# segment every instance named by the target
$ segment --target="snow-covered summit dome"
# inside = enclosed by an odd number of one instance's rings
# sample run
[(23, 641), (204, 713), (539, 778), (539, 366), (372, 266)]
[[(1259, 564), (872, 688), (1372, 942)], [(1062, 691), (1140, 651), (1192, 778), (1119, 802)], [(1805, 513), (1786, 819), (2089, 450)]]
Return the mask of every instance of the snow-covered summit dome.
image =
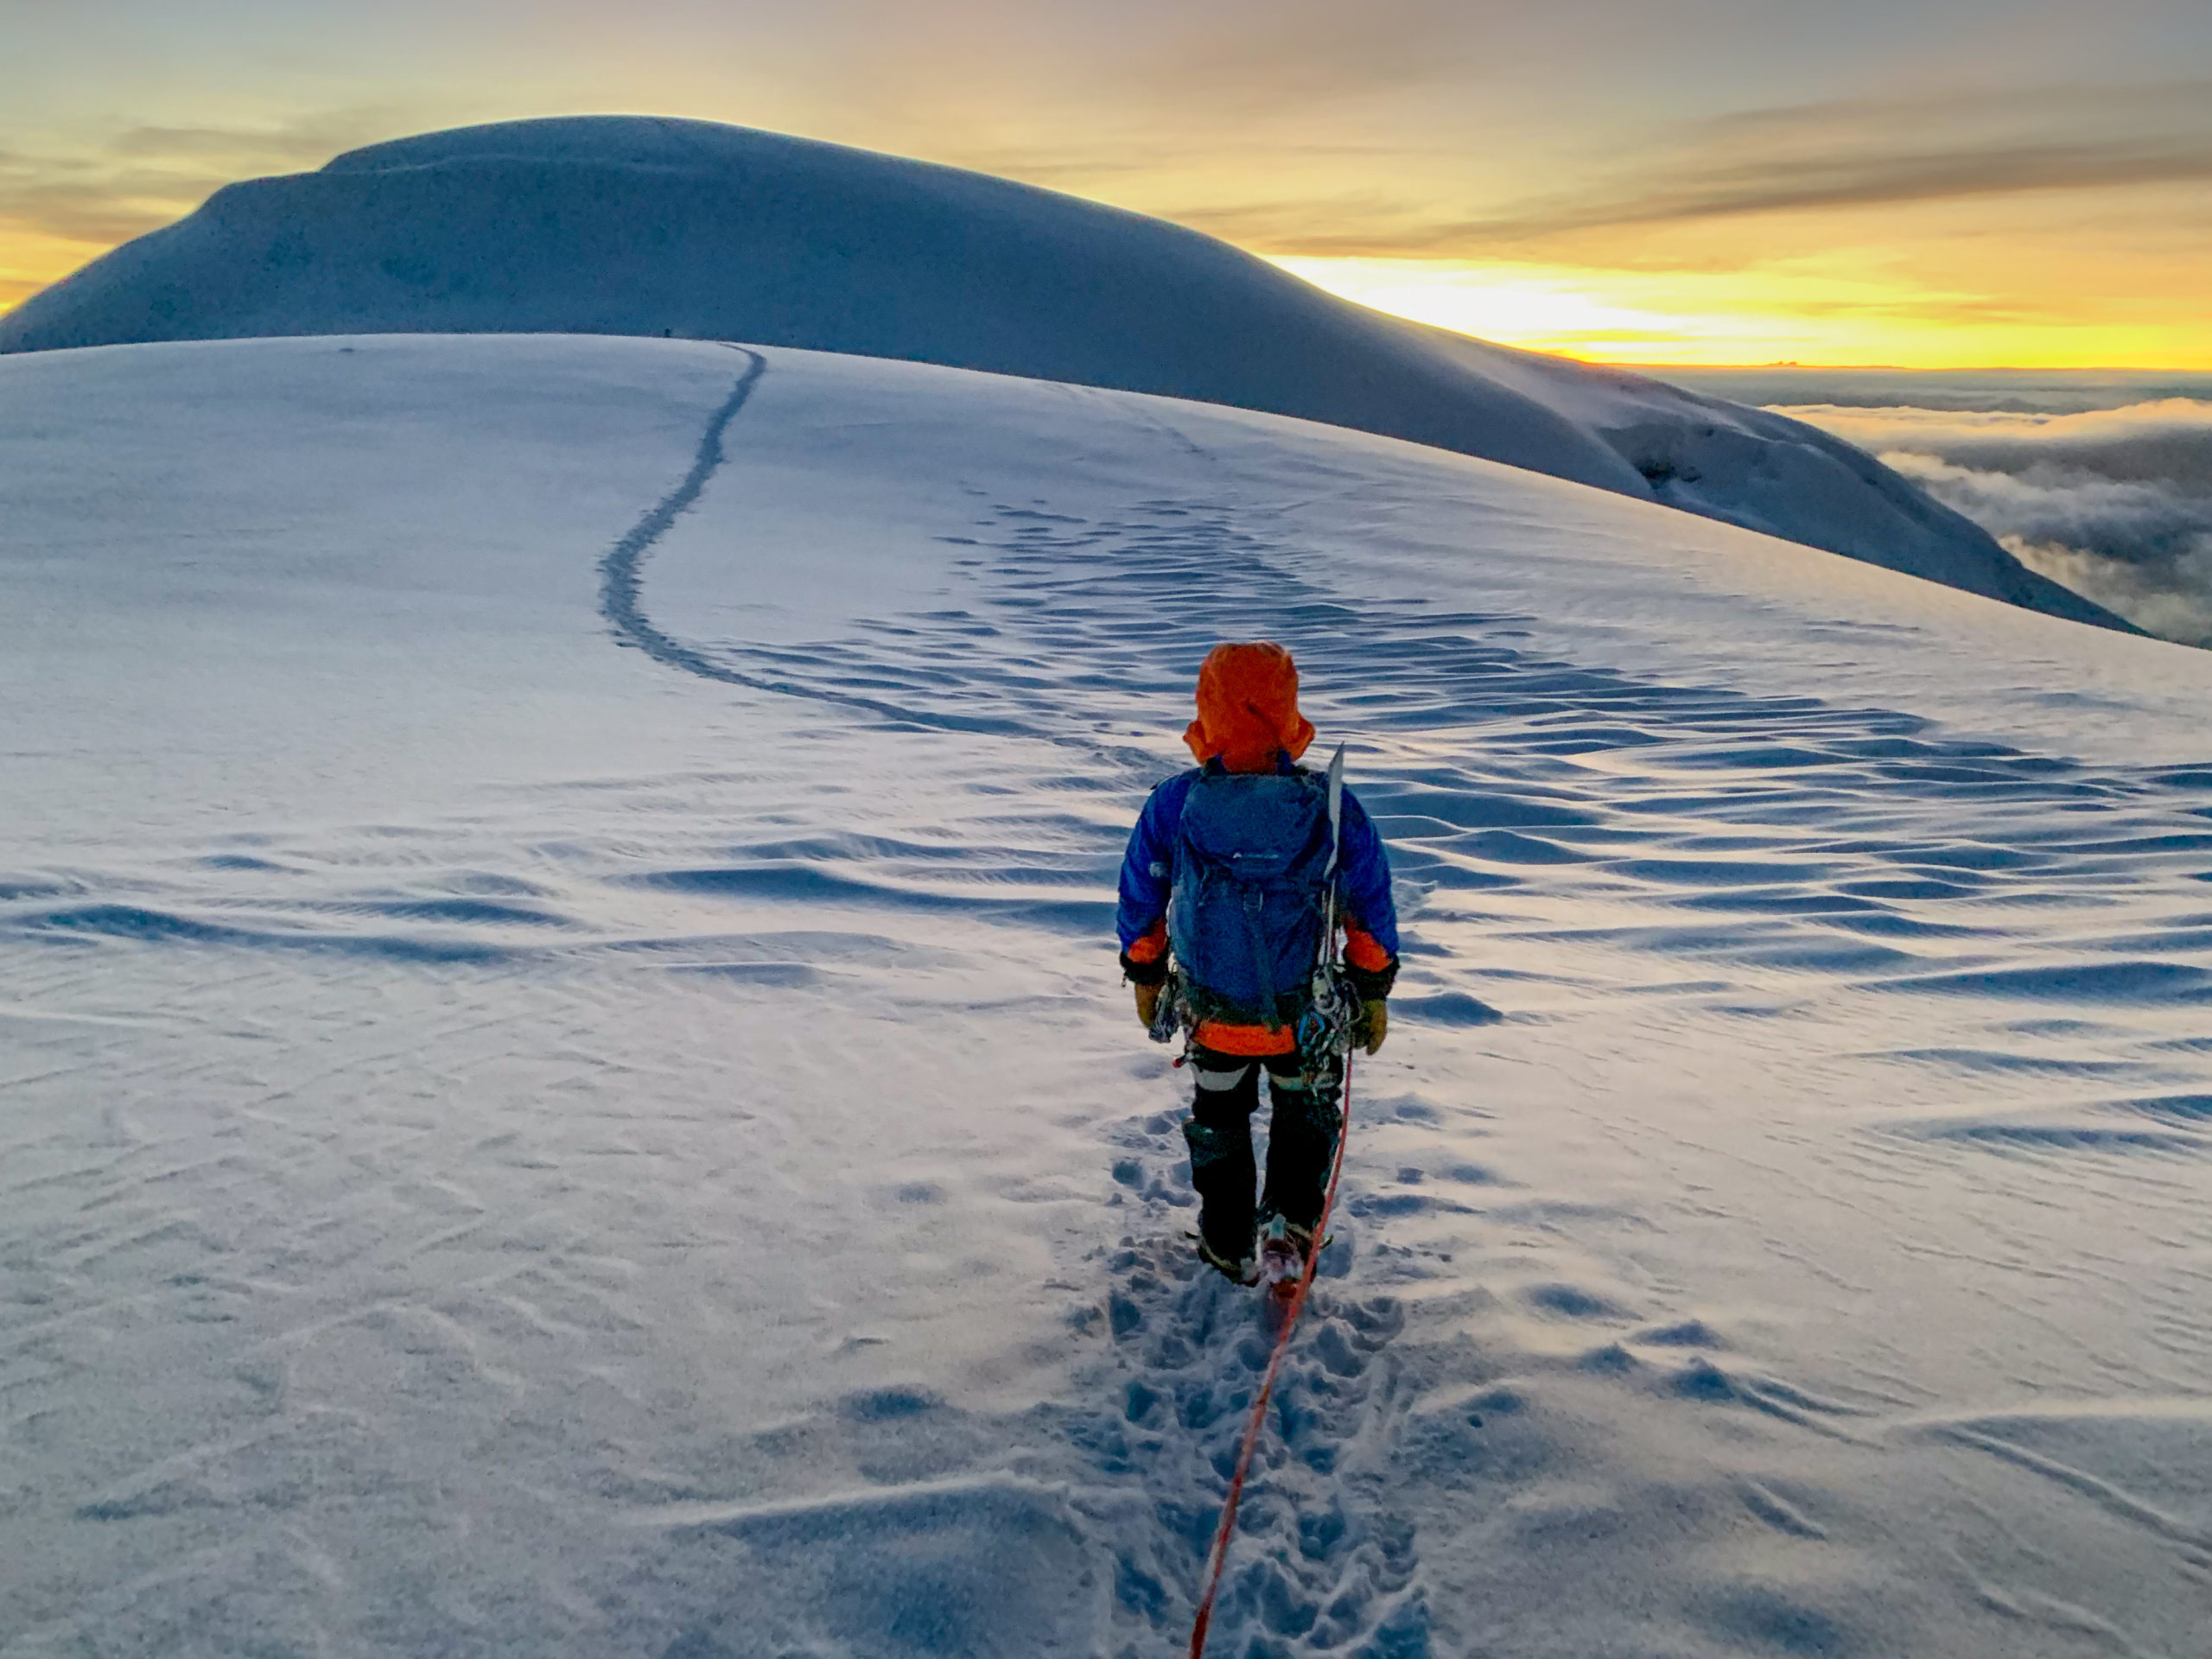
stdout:
[(824, 151), (895, 169), (919, 168), (1022, 191), (1028, 188), (1008, 181), (745, 127), (676, 118), (606, 116), (581, 116), (531, 119), (446, 130), (376, 143), (340, 154), (324, 165), (322, 172), (377, 172), (457, 161), (511, 160), (620, 167), (645, 166), (710, 172), (784, 148), (795, 153)]
[(344, 154), (317, 172), (232, 184), (179, 223), (123, 246), (0, 318), (0, 353), (179, 340), (366, 333), (574, 333), (722, 339), (910, 360), (1165, 395), (1282, 414), (1433, 445), (1681, 508), (2056, 614), (2119, 626), (2102, 610), (2023, 567), (1980, 530), (1862, 452), (1799, 423), (1624, 373), (1450, 335), (1339, 301), (1230, 245), (1172, 224), (987, 175), (747, 129), (662, 118), (576, 117), (480, 126), (397, 140)]

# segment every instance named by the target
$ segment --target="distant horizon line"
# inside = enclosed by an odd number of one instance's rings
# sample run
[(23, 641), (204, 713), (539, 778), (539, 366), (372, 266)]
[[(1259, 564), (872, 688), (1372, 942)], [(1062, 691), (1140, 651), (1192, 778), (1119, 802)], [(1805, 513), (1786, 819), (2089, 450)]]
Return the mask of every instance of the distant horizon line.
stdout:
[[(1760, 362), (1649, 361), (1620, 359), (1577, 358), (1580, 360), (1642, 371), (1696, 369), (1746, 372), (1785, 370), (1814, 372), (1880, 372), (1921, 375), (1979, 374), (2167, 375), (2212, 378), (2212, 362), (2201, 366), (2103, 365), (2089, 365), (2018, 364), (1956, 364), (1931, 367), (1885, 363), (1828, 363), (1796, 360), (1775, 360)], [(1554, 353), (1563, 357), (1573, 353)]]
[[(1957, 364), (1933, 367), (1882, 363), (1828, 363), (1788, 359), (1758, 361), (1665, 361), (1596, 356), (1468, 334), (1465, 338), (1595, 365), (1614, 367), (1663, 378), (1666, 373), (1685, 371), (1747, 372), (1784, 371), (1816, 373), (1877, 372), (1920, 376), (1975, 374), (2004, 375), (2150, 375), (2212, 378), (2212, 362), (2201, 366), (2159, 365), (2065, 365), (2026, 364)], [(35, 296), (33, 293), (20, 300), (0, 302), (0, 318)], [(316, 338), (321, 335), (270, 335), (217, 338)], [(429, 330), (411, 332), (422, 334), (458, 333), (462, 331)], [(177, 340), (128, 343), (175, 344)], [(497, 330), (480, 333), (538, 332)]]

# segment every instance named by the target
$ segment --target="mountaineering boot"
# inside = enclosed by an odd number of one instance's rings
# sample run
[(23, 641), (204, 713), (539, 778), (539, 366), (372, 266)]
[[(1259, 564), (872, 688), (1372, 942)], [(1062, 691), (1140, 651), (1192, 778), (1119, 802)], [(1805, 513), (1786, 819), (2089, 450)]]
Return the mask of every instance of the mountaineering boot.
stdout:
[(1253, 1191), (1255, 1170), (1248, 1119), (1234, 1115), (1224, 1122), (1187, 1119), (1182, 1128), (1190, 1152), (1193, 1185), (1201, 1200), (1199, 1224), (1200, 1255), (1214, 1268), (1242, 1283), (1250, 1283), (1255, 1224)]
[(1295, 1290), (1298, 1282), (1303, 1276), (1314, 1243), (1313, 1229), (1292, 1224), (1278, 1214), (1264, 1217), (1261, 1233), (1259, 1276), (1279, 1297), (1287, 1297)]
[(1250, 1255), (1234, 1260), (1220, 1253), (1201, 1236), (1197, 1242), (1197, 1252), (1202, 1261), (1236, 1284), (1249, 1287), (1259, 1281), (1259, 1265)]

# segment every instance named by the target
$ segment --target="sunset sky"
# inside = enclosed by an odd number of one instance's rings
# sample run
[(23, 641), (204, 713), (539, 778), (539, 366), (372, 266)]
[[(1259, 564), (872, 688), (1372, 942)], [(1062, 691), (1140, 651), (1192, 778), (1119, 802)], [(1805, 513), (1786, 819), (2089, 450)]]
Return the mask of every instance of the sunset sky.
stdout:
[(629, 5), (424, 0), (0, 0), (0, 308), (126, 238), (176, 219), (229, 179), (314, 168), (343, 148), (431, 128), (543, 114), (643, 111), (735, 122), (972, 167), (1172, 219), (1225, 238), (1347, 296), (1500, 340), (1618, 361), (2212, 368), (2212, 14), (2207, 0), (1363, 0), (1358, 4), (1163, 0), (642, 0)]

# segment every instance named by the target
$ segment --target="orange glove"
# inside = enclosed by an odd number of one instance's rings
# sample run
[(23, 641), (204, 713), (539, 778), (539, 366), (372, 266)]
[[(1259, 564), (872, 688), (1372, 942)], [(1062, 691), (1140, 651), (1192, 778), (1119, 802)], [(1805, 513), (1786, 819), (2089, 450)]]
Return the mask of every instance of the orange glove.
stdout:
[(1389, 1025), (1386, 1001), (1381, 998), (1363, 1002), (1365, 1052), (1370, 1057), (1376, 1054), (1386, 1041)]

